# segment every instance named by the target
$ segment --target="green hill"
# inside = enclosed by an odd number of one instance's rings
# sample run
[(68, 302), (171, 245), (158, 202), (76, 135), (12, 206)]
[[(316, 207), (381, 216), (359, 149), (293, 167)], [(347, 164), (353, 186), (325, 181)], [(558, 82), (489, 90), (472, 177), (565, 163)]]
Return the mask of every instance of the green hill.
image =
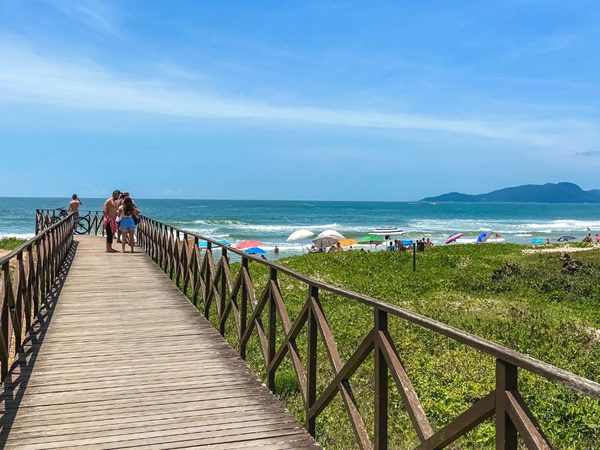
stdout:
[(559, 183), (549, 183), (542, 185), (525, 185), (506, 188), (483, 194), (472, 195), (455, 192), (449, 193), (434, 197), (425, 198), (421, 201), (442, 202), (508, 202), (563, 203), (600, 203), (600, 190), (583, 191), (577, 184), (566, 182)]

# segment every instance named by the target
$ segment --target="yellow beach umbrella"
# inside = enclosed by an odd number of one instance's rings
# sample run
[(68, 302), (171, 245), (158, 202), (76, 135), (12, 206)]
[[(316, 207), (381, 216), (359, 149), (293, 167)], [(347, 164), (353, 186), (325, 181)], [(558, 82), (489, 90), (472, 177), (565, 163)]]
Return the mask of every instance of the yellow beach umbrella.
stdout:
[(344, 239), (338, 242), (341, 244), (339, 245), (344, 246), (351, 246), (359, 243), (357, 241), (353, 239)]

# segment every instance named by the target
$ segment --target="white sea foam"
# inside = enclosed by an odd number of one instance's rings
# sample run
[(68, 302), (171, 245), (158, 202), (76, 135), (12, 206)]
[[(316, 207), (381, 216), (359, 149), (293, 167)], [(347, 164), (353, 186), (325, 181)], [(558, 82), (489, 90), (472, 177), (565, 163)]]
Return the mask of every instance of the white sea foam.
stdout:
[(252, 224), (234, 220), (197, 220), (193, 222), (198, 225), (204, 225), (221, 228), (245, 231), (266, 232), (268, 233), (290, 231), (291, 232), (300, 229), (317, 230), (334, 229), (338, 229), (342, 226), (336, 223), (324, 224), (312, 224), (308, 225), (304, 224), (294, 225), (272, 224)]
[(528, 232), (540, 233), (567, 232), (586, 232), (588, 227), (592, 230), (600, 230), (600, 221), (589, 221), (562, 219), (549, 221), (531, 222), (487, 219), (457, 219), (423, 219), (410, 221), (404, 229), (408, 232), (439, 232), (451, 230), (456, 230), (464, 232), (481, 232), (490, 230), (505, 234), (529, 234)]
[(7, 238), (29, 239), (33, 238), (36, 235), (33, 233), (0, 233), (0, 239)]

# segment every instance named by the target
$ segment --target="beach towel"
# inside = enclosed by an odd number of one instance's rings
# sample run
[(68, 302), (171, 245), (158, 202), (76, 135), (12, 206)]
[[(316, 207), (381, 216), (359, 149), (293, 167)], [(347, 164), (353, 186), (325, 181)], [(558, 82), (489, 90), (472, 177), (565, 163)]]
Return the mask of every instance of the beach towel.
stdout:
[(116, 233), (118, 229), (118, 225), (116, 220), (115, 219), (111, 219), (104, 217), (102, 223), (103, 231), (106, 232), (106, 228), (109, 224), (110, 226), (113, 234), (115, 234)]

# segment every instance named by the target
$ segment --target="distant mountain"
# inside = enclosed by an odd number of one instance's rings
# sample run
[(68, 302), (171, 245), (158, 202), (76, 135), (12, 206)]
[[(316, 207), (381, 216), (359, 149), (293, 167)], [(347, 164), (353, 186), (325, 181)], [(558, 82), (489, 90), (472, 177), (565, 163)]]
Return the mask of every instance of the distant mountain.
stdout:
[(425, 198), (421, 201), (436, 202), (502, 202), (557, 203), (600, 203), (600, 190), (583, 191), (577, 184), (566, 182), (550, 183), (542, 185), (526, 185), (501, 189), (484, 194), (471, 195), (453, 192), (434, 197)]

